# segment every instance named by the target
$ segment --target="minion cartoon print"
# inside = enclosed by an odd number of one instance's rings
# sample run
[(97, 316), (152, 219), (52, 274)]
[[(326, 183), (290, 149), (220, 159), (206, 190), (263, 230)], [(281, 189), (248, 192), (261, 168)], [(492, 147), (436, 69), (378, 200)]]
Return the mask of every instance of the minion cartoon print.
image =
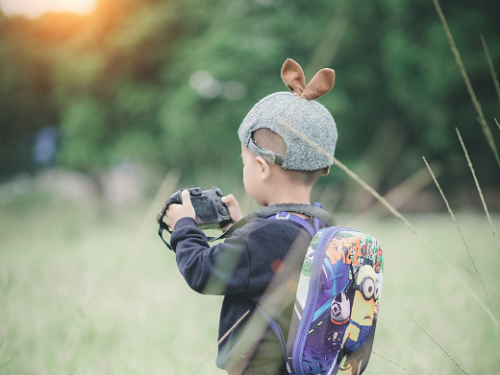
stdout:
[(288, 351), (289, 365), (299, 374), (307, 375), (318, 374), (330, 375), (341, 374), (361, 374), (365, 368), (371, 353), (382, 284), (383, 262), (383, 251), (377, 240), (354, 230), (345, 229), (334, 231), (328, 228), (319, 232), (309, 247), (300, 278), (292, 326), (296, 327), (295, 341), (292, 346), (289, 340)]
[[(349, 324), (344, 334), (342, 348), (341, 358), (344, 362), (340, 364), (339, 373), (354, 374), (360, 373), (360, 368), (367, 364), (368, 360), (366, 354), (370, 355), (373, 341), (374, 326), (378, 305), (378, 301), (380, 289), (379, 286), (380, 282), (373, 267), (368, 265), (364, 265), (358, 268), (357, 273), (351, 288), (354, 293), (353, 298), (352, 311)], [(368, 345), (370, 345), (368, 353), (364, 350)], [(362, 356), (358, 356), (361, 352)]]

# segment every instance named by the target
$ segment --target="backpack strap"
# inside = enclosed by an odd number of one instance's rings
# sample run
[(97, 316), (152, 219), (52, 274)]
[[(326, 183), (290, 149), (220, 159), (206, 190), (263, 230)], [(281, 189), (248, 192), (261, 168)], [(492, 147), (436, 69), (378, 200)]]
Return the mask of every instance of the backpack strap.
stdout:
[(286, 351), (286, 343), (285, 338), (283, 332), (279, 323), (266, 313), (260, 305), (256, 304), (257, 309), (265, 319), (268, 325), (273, 331), (279, 339), (281, 345), (282, 353), (286, 366), (288, 373), (291, 374), (290, 368), (287, 360)]
[(311, 236), (312, 237), (314, 236), (316, 232), (313, 226), (305, 219), (296, 215), (290, 213), (290, 212), (286, 211), (282, 211), (275, 215), (271, 215), (268, 219), (277, 220), (288, 220), (297, 224), (307, 230)]
[[(284, 204), (279, 204), (262, 207), (262, 208), (251, 213), (235, 223), (216, 240), (224, 239), (232, 235), (234, 231), (244, 226), (249, 221), (256, 218), (270, 218), (282, 212), (291, 212), (310, 216), (319, 220), (317, 225), (330, 226), (335, 226), (336, 222), (333, 216), (327, 211), (323, 209), (319, 203), (314, 205), (291, 203)], [(295, 215), (293, 216), (303, 220), (305, 222), (310, 225), (307, 221)]]
[[(287, 208), (286, 209), (273, 214), (267, 217), (268, 219), (275, 220), (288, 220), (293, 222), (306, 229), (312, 238), (319, 230), (328, 226), (332, 226), (336, 225), (335, 221), (332, 216), (328, 213), (328, 215), (312, 215), (308, 212), (300, 212)], [(291, 369), (286, 353), (287, 347), (286, 341), (281, 327), (279, 323), (264, 311), (264, 309), (258, 304), (256, 304), (257, 309), (264, 318), (269, 326), (277, 337), (280, 343), (283, 357), (287, 372), (291, 375), (294, 374)], [(307, 220), (289, 212), (295, 212), (308, 215), (313, 217), (313, 225)], [(322, 204), (315, 202), (311, 208), (317, 213), (316, 208), (318, 208), (324, 212), (327, 212), (322, 209)], [(323, 219), (317, 217), (319, 216)]]
[[(275, 215), (271, 215), (268, 219), (281, 220), (288, 220), (293, 222), (297, 224), (307, 230), (312, 238), (319, 230), (328, 226), (325, 222), (315, 217), (313, 219), (314, 228), (309, 221), (299, 216), (292, 214), (287, 211), (281, 211)], [(312, 206), (322, 208), (322, 204), (315, 202)]]

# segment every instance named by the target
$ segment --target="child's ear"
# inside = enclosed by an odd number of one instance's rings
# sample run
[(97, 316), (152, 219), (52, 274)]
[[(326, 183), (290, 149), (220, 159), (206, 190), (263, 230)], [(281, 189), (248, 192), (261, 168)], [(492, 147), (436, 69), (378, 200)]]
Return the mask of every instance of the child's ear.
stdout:
[(260, 175), (262, 179), (266, 179), (269, 177), (271, 170), (270, 166), (266, 160), (259, 156), (256, 156), (256, 160), (258, 164), (259, 168)]
[(327, 176), (329, 174), (330, 170), (330, 166), (323, 168), (321, 172), (322, 177), (323, 176)]

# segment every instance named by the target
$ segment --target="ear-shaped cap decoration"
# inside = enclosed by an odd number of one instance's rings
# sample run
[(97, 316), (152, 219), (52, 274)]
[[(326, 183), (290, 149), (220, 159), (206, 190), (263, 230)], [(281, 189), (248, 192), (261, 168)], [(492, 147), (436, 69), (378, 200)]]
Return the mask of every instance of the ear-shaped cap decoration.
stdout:
[(282, 79), (285, 84), (292, 92), (294, 94), (308, 100), (315, 100), (325, 95), (333, 88), (335, 81), (335, 71), (326, 67), (317, 72), (310, 82), (306, 86), (304, 72), (298, 63), (292, 59), (288, 58), (283, 65), (281, 72)]
[[(279, 91), (265, 97), (255, 104), (245, 117), (238, 130), (238, 136), (242, 145), (248, 148), (254, 155), (259, 156), (271, 164), (279, 165), (286, 170), (307, 171), (324, 170), (333, 164), (333, 158), (338, 136), (336, 125), (332, 115), (322, 104), (315, 100), (325, 95), (333, 88), (335, 80), (335, 72), (331, 69), (321, 69), (307, 85), (304, 72), (298, 63), (291, 59), (286, 59), (281, 71), (282, 79), (291, 92)], [(261, 147), (254, 139), (254, 133), (260, 129), (266, 129), (275, 133), (282, 138), (286, 145), (286, 151), (284, 155)]]

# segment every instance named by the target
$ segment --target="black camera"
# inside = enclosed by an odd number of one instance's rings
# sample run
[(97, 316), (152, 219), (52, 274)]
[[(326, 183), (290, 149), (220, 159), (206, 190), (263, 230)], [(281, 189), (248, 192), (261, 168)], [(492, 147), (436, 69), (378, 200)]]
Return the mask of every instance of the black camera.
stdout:
[[(210, 189), (206, 190), (200, 187), (186, 189), (182, 189), (173, 194), (164, 204), (157, 216), (157, 221), (160, 226), (158, 234), (163, 238), (162, 234), (163, 228), (170, 232), (171, 231), (163, 219), (170, 204), (182, 204), (182, 199), (181, 194), (183, 190), (188, 190), (190, 194), (191, 202), (195, 211), (195, 219), (201, 229), (213, 229), (222, 228), (229, 224), (234, 222), (231, 218), (226, 204), (221, 201), (223, 195), (221, 190), (215, 186)], [(167, 245), (170, 249), (170, 245), (164, 241)]]

